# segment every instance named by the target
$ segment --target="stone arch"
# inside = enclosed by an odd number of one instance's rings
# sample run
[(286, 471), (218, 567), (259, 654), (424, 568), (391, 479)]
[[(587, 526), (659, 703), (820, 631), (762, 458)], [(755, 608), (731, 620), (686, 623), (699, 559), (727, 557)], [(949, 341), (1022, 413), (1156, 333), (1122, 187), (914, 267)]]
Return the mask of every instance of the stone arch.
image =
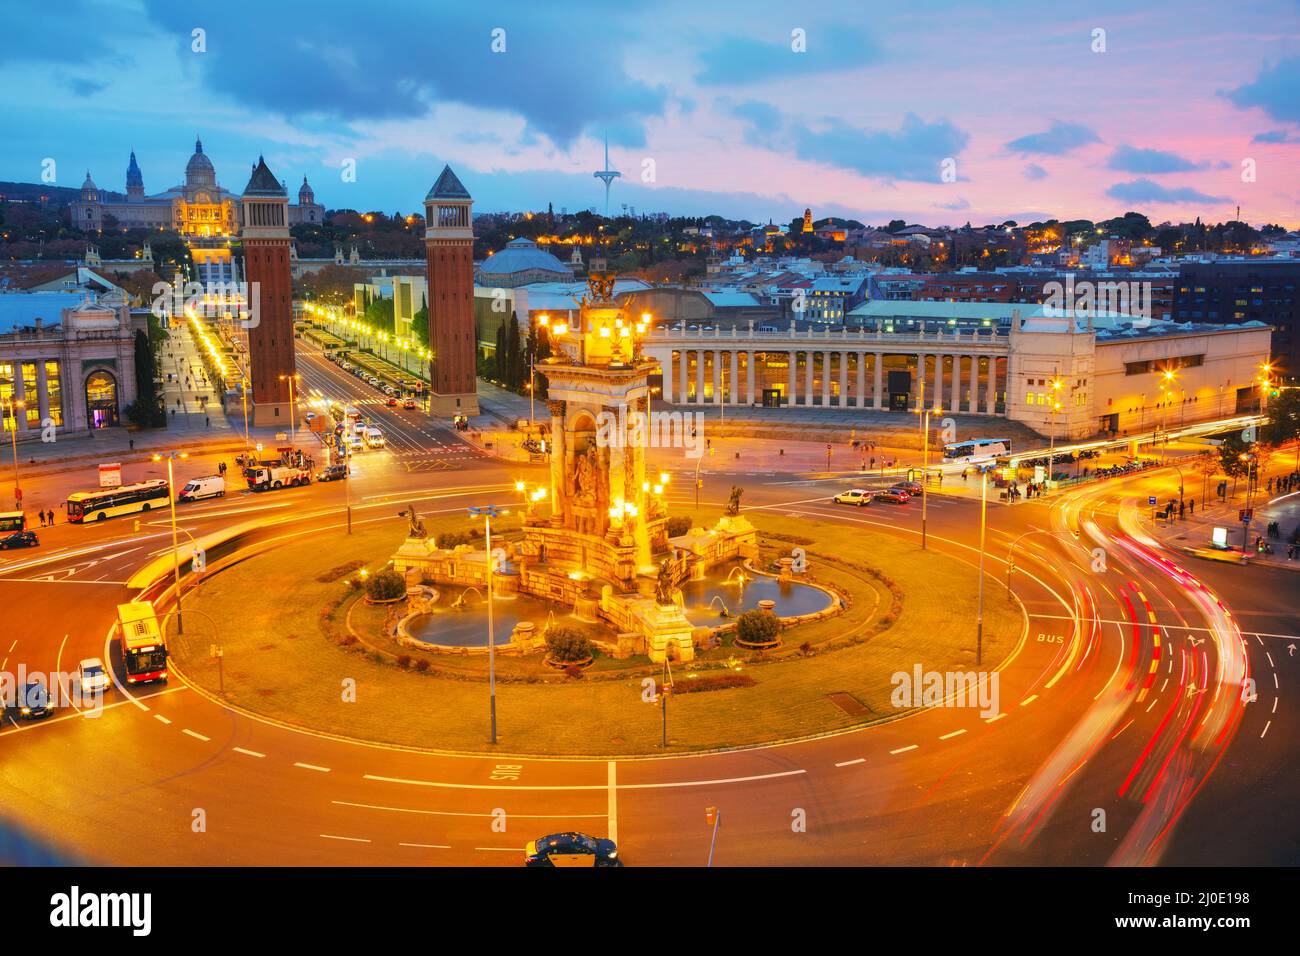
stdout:
[(83, 392), (85, 399), (87, 424), (92, 429), (116, 426), (120, 424), (119, 395), (118, 381), (114, 373), (105, 367), (92, 368), (85, 377), (83, 384)]

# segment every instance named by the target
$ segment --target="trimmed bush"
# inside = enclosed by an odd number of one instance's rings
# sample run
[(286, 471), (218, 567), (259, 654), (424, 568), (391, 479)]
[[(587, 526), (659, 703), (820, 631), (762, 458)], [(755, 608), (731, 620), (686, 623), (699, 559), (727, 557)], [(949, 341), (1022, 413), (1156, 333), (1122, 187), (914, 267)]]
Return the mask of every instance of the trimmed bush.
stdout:
[(729, 672), (676, 681), (673, 686), (673, 694), (680, 694), (702, 692), (752, 686), (757, 682), (747, 674)]
[(770, 611), (755, 609), (744, 613), (737, 619), (736, 638), (743, 643), (753, 645), (767, 644), (776, 640), (781, 626), (779, 618)]
[(668, 519), (666, 526), (666, 532), (669, 537), (676, 537), (688, 533), (692, 525), (692, 518), (689, 516), (673, 516)]
[(369, 578), (366, 584), (366, 593), (369, 598), (376, 601), (393, 600), (404, 596), (406, 592), (406, 585), (404, 577), (393, 569), (384, 569)]
[(593, 656), (593, 649), (590, 641), (581, 631), (567, 627), (556, 627), (549, 630), (546, 635), (546, 644), (550, 658), (558, 663), (565, 663), (583, 661)]

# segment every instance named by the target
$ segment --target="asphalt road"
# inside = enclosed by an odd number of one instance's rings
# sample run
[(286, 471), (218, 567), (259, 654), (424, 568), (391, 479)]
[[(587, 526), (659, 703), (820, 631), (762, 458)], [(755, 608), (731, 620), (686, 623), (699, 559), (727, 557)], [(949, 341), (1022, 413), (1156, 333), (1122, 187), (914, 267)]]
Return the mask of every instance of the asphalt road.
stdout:
[[(1006, 601), (1007, 557), (1017, 554), (1010, 586), (1025, 609), (1025, 637), (1000, 674), (1000, 712), (989, 718), (969, 709), (935, 708), (871, 728), (786, 745), (659, 759), (553, 760), (509, 756), (509, 691), (501, 692), (502, 755), (460, 756), (344, 741), (243, 716), (178, 683), (154, 689), (113, 689), (99, 717), (68, 711), (38, 723), (5, 719), (0, 735), (0, 802), (8, 819), (88, 862), (127, 864), (248, 864), (519, 865), (527, 839), (568, 828), (614, 837), (629, 865), (704, 865), (710, 843), (704, 807), (722, 810), (716, 865), (1296, 863), (1298, 826), (1287, 815), (1297, 798), (1287, 704), (1297, 693), (1295, 577), (1287, 571), (1186, 562), (1153, 540), (1138, 503), (1177, 480), (1164, 471), (1085, 487), (1047, 499), (988, 505), (987, 601)], [(388, 521), (399, 535), (407, 500), (431, 511), (512, 498), (513, 481), (542, 469), (497, 463), (420, 413), (387, 408), (369, 387), (310, 354), (303, 359), (303, 399), (347, 398), (386, 432), (388, 448), (359, 455), (352, 480), (264, 494), (241, 492), (181, 509), (182, 523), (194, 535), (255, 517), (275, 520), (260, 538), (341, 526), (347, 499), (357, 521)], [(42, 548), (0, 557), (0, 598), (8, 624), (0, 641), (0, 670), (72, 671), (84, 656), (119, 662), (109, 640), (116, 604), (130, 599), (128, 575), (170, 545), (169, 524), (157, 516), (42, 531)], [(746, 480), (745, 510), (760, 527), (764, 511), (869, 527), (920, 544), (920, 503), (854, 509), (830, 504), (831, 494), (856, 482), (757, 474)], [(977, 565), (980, 504), (968, 496), (936, 494), (928, 502), (928, 546)], [(707, 475), (700, 511), (720, 511), (732, 478)], [(669, 499), (674, 511), (691, 509), (695, 491), (680, 486)], [(210, 472), (212, 461), (183, 462), (181, 476)], [(658, 711), (632, 707), (626, 719), (658, 721)]]

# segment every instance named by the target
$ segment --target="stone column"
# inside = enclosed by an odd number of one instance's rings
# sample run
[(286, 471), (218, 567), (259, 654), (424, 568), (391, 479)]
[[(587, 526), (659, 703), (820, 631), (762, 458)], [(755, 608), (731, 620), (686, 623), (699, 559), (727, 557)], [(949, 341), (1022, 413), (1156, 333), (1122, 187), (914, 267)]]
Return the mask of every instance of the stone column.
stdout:
[(989, 358), (988, 383), (986, 397), (986, 413), (991, 415), (995, 413), (997, 376), (996, 365), (996, 356), (990, 354)]
[(943, 407), (945, 378), (944, 371), (945, 357), (942, 353), (935, 356), (935, 383), (934, 398), (932, 407), (938, 409)]
[(865, 397), (865, 360), (866, 356), (864, 352), (859, 351), (855, 353), (856, 361), (856, 407), (860, 408), (865, 407), (866, 402)]
[(680, 404), (686, 404), (689, 399), (689, 353), (687, 349), (683, 348), (679, 351), (680, 371)]
[(952, 381), (953, 395), (951, 405), (951, 411), (957, 413), (961, 411), (962, 395), (962, 385), (961, 364), (964, 357), (960, 354), (954, 354), (953, 359), (953, 383)]
[(822, 385), (823, 401), (822, 403), (823, 407), (829, 407), (831, 403), (831, 366), (833, 354), (830, 350), (822, 352), (823, 358), (823, 378)]
[(722, 404), (724, 397), (722, 391), (723, 386), (722, 363), (722, 358), (723, 354), (721, 350), (713, 350), (713, 357), (712, 379), (713, 383), (713, 404)]
[(788, 354), (788, 405), (793, 407), (796, 403), (797, 365), (797, 352), (791, 350)]
[[(25, 382), (23, 371), (23, 360), (17, 356), (12, 363), (13, 374), (12, 389), (12, 407), (5, 410), (12, 412), (12, 425), (17, 431), (25, 430), (27, 426), (27, 409), (18, 407), (19, 403), (26, 403)], [(0, 438), (6, 437), (0, 434)]]
[(551, 416), (551, 445), (550, 452), (551, 494), (552, 514), (562, 525), (567, 517), (564, 513), (567, 503), (564, 482), (564, 466), (566, 453), (564, 427), (565, 402), (560, 400), (548, 400), (548, 406)]
[(673, 352), (669, 348), (667, 358), (661, 362), (662, 376), (662, 383), (661, 394), (662, 398), (665, 403), (672, 403), (674, 399), (673, 390)]
[(877, 409), (883, 409), (883, 403), (882, 388), (883, 384), (883, 353), (877, 351), (874, 355), (874, 407)]
[(758, 356), (760, 353), (756, 351), (751, 351), (747, 353), (747, 386), (748, 404), (752, 406), (756, 403), (755, 388), (756, 375), (755, 366)]
[(842, 351), (840, 352), (839, 385), (839, 398), (838, 403), (842, 408), (848, 404), (848, 396), (847, 373), (849, 353)]
[(805, 405), (810, 407), (815, 404), (814, 399), (815, 365), (816, 355), (813, 351), (809, 350), (805, 352), (806, 358), (806, 372)]
[(697, 364), (696, 373), (696, 404), (704, 404), (705, 398), (705, 358), (707, 353), (702, 349), (696, 351), (696, 360)]
[(739, 373), (739, 351), (734, 349), (731, 352), (731, 372), (729, 388), (729, 399), (732, 405), (740, 404)]
[(37, 378), (40, 420), (42, 425), (50, 416), (47, 373), (45, 360), (40, 358), (37, 362)]

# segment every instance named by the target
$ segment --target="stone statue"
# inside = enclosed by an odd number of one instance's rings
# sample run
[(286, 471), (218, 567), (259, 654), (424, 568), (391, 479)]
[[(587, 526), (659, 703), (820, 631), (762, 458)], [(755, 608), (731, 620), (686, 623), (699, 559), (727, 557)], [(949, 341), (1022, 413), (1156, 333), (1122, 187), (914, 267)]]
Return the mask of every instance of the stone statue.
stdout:
[(422, 540), (428, 538), (428, 533), (413, 504), (409, 504), (407, 511), (402, 513), (409, 518), (408, 538)]
[(576, 472), (576, 492), (575, 497), (584, 504), (592, 504), (597, 498), (597, 478), (598, 464), (596, 448), (594, 444), (589, 444), (584, 454), (578, 458)]
[(743, 493), (743, 488), (733, 485), (730, 492), (729, 501), (724, 512), (730, 516), (735, 516), (739, 514), (740, 508), (740, 500)]
[(674, 604), (674, 594), (676, 590), (671, 569), (672, 559), (666, 558), (660, 563), (655, 593), (658, 604), (665, 606)]

